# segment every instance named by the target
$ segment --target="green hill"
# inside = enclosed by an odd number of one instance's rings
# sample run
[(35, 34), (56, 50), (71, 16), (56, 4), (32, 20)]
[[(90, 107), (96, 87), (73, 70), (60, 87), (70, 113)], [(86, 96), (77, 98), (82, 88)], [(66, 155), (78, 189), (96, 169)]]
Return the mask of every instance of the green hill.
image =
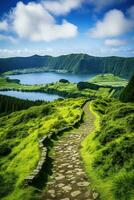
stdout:
[[(81, 106), (85, 101), (85, 99), (80, 99), (69, 99), (62, 101), (58, 100), (50, 103), (45, 103), (39, 106), (34, 106), (28, 109), (11, 113), (11, 114), (0, 118), (0, 168), (1, 166), (0, 175), (0, 199), (7, 200), (22, 200), (37, 199), (36, 196), (37, 188), (33, 187), (24, 187), (24, 181), (27, 176), (32, 173), (35, 168), (36, 167), (40, 157), (39, 141), (45, 136), (50, 135), (50, 133), (55, 133), (63, 128), (71, 126), (74, 122), (78, 120), (82, 114)], [(44, 175), (48, 172), (44, 171)]]
[(95, 76), (89, 81), (92, 83), (105, 86), (109, 85), (110, 86), (126, 86), (128, 82), (127, 80), (122, 78), (118, 76), (114, 76), (113, 74), (100, 74)]
[(35, 68), (40, 70), (40, 69), (44, 68), (44, 70), (62, 70), (73, 73), (90, 73), (88, 74), (95, 73), (112, 73), (116, 75), (126, 77), (130, 77), (134, 72), (134, 58), (130, 58), (116, 57), (115, 56), (109, 57), (96, 57), (85, 54), (71, 54), (69, 55), (64, 55), (56, 57), (48, 56), (42, 56), (36, 55), (29, 57), (23, 57), (5, 58), (1, 58), (0, 61), (0, 73), (2, 73), (18, 69), (23, 70), (21, 69), (26, 69)]
[(86, 139), (82, 143), (83, 148), (81, 152), (84, 159), (86, 171), (88, 173), (93, 185), (97, 190), (100, 194), (100, 200), (134, 200), (134, 190), (133, 186), (134, 182), (134, 156), (133, 158), (134, 150), (134, 103), (123, 103), (118, 100), (110, 99), (99, 99), (99, 98), (91, 102), (91, 108), (92, 112), (96, 115), (96, 120), (95, 124), (96, 130), (88, 135)]
[(126, 87), (123, 91), (120, 96), (120, 100), (124, 102), (134, 102), (134, 74)]

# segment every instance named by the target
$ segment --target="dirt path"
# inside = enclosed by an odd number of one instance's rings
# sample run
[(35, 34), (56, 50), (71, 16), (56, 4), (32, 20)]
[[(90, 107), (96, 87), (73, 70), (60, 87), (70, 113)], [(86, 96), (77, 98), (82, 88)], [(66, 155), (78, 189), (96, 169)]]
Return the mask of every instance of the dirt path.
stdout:
[(92, 200), (97, 198), (97, 193), (91, 191), (90, 188), (90, 183), (83, 169), (81, 158), (79, 153), (80, 149), (80, 144), (83, 139), (94, 129), (93, 123), (94, 119), (93, 115), (90, 113), (89, 108), (89, 101), (83, 108), (84, 111), (86, 116), (84, 122), (79, 128), (69, 132), (69, 134), (65, 134), (61, 139), (54, 147), (54, 158), (52, 174), (49, 179), (46, 188), (46, 192), (44, 192), (42, 200)]

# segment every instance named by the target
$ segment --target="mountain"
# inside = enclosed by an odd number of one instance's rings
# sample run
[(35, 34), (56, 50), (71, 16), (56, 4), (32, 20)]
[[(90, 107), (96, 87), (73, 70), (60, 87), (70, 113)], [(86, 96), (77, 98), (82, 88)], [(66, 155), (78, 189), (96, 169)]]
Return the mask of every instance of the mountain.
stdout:
[(120, 96), (120, 100), (124, 102), (134, 102), (134, 75), (133, 75), (128, 84), (123, 91)]
[(39, 68), (43, 68), (42, 67), (46, 68), (46, 70), (65, 70), (72, 73), (112, 73), (116, 75), (126, 77), (130, 77), (134, 72), (134, 58), (127, 58), (111, 56), (112, 57), (96, 57), (85, 54), (71, 54), (69, 55), (64, 55), (56, 57), (48, 56), (42, 56), (36, 55), (29, 57), (23, 57), (5, 58), (1, 58), (0, 61), (0, 73), (17, 69)]

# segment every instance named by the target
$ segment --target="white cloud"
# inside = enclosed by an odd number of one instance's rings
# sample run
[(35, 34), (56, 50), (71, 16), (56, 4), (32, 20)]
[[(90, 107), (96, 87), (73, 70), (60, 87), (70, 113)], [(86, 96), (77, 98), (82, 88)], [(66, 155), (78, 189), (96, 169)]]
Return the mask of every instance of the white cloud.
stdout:
[(75, 9), (81, 6), (81, 4), (86, 0), (56, 0), (52, 1), (48, 0), (46, 2), (45, 0), (43, 4), (45, 8), (50, 12), (56, 15), (64, 15), (68, 13), (73, 9)]
[(97, 22), (94, 28), (90, 29), (89, 33), (91, 37), (98, 38), (113, 37), (121, 35), (131, 30), (133, 26), (133, 22), (129, 19), (127, 19), (124, 15), (122, 11), (115, 9), (113, 9), (106, 13), (103, 20)]
[(105, 45), (110, 46), (115, 46), (113, 47), (122, 46), (126, 44), (126, 41), (125, 40), (115, 39), (107, 39), (106, 41), (105, 39), (105, 43), (104, 41)]
[(18, 57), (22, 56), (20, 57), (25, 56), (23, 57), (31, 56), (36, 54), (41, 55), (45, 55), (51, 52), (51, 54), (53, 54), (53, 50), (52, 48), (50, 49), (35, 49), (37, 50), (33, 49), (26, 49), (28, 48), (22, 49), (8, 49), (4, 48), (6, 49), (0, 49), (0, 57), (4, 57), (3, 58), (7, 57), (11, 57), (20, 56)]
[(47, 10), (53, 14), (58, 15), (63, 15), (68, 14), (71, 10), (76, 9), (80, 7), (81, 7), (82, 4), (88, 4), (92, 5), (95, 9), (95, 10), (99, 10), (109, 6), (125, 2), (127, 0), (117, 0), (119, 1), (115, 0), (45, 0), (47, 1), (42, 1), (44, 6)]
[(28, 39), (34, 41), (47, 41), (47, 42), (59, 39), (66, 39), (75, 37), (78, 33), (77, 26), (63, 19), (62, 23), (60, 24), (56, 23), (56, 21), (54, 17), (45, 9), (43, 4), (41, 3), (37, 3), (31, 2), (27, 4), (27, 5), (22, 2), (18, 2), (16, 6), (11, 12), (9, 16), (7, 17), (9, 22), (11, 23), (6, 25), (10, 25), (10, 31), (12, 31), (16, 34), (17, 34), (19, 38), (23, 38)]
[(13, 13), (13, 27), (18, 36), (22, 38), (27, 38), (34, 41), (52, 41), (52, 40), (68, 38), (75, 37), (77, 34), (77, 27), (74, 25), (64, 20), (63, 20), (62, 24), (57, 24), (53, 16), (47, 12), (41, 4), (32, 3), (28, 3), (30, 4), (26, 5), (22, 3), (18, 3)]
[(9, 30), (8, 29), (8, 24), (6, 20), (4, 20), (0, 22), (0, 30), (5, 31)]

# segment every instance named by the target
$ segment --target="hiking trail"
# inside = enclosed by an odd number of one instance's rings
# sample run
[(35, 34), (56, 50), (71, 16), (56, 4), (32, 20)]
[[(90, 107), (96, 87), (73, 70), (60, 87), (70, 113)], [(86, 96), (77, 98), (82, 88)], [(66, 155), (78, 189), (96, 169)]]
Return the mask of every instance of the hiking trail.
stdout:
[(98, 195), (95, 191), (92, 191), (90, 187), (90, 183), (84, 170), (84, 168), (80, 154), (80, 146), (81, 142), (89, 133), (93, 131), (94, 127), (94, 117), (92, 113), (90, 112), (89, 107), (90, 102), (88, 102), (83, 106), (84, 114), (85, 112), (84, 122), (76, 129), (74, 129), (64, 134), (58, 142), (54, 145), (53, 150), (53, 160), (54, 158), (53, 165), (52, 174), (49, 178), (44, 192), (42, 196), (42, 200), (92, 200), (97, 199)]

